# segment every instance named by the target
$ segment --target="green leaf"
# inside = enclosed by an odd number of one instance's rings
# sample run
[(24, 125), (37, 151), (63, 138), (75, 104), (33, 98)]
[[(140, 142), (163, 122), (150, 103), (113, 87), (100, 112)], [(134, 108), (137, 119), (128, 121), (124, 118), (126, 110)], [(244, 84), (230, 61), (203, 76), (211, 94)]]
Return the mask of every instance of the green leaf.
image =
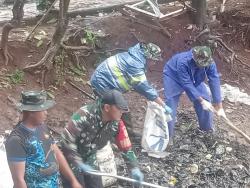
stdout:
[(39, 47), (44, 43), (42, 42), (44, 41), (40, 40), (38, 41), (36, 46)]

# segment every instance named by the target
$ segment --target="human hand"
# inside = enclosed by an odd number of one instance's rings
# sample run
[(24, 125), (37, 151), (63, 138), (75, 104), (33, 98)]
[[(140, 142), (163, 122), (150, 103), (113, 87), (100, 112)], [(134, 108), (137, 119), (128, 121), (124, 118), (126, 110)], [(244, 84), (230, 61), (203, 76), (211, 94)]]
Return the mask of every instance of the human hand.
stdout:
[(204, 110), (213, 112), (214, 110), (214, 108), (212, 104), (208, 101), (204, 99), (201, 101), (202, 108), (204, 109)]
[(144, 178), (144, 176), (142, 172), (141, 172), (139, 168), (135, 167), (137, 168), (134, 168), (131, 170), (132, 178), (140, 182), (142, 182)]
[(164, 104), (164, 109), (166, 114), (171, 114), (173, 112), (171, 108), (169, 106), (165, 105)]
[(218, 112), (216, 112), (218, 116), (220, 116), (224, 118), (227, 118), (225, 112), (223, 108), (218, 108), (220, 109), (216, 111)]
[(78, 167), (84, 172), (87, 172), (94, 171), (94, 170), (90, 165), (82, 163), (80, 163), (79, 165), (78, 163)]

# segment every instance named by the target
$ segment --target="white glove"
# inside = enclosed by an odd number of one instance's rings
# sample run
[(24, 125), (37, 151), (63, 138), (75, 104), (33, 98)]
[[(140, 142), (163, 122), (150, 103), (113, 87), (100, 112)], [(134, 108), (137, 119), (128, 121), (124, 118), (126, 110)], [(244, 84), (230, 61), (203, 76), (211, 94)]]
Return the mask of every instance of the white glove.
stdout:
[(221, 108), (216, 112), (218, 116), (220, 116), (224, 118), (227, 118), (225, 112), (223, 108)]
[(213, 112), (214, 110), (214, 108), (212, 104), (206, 100), (203, 99), (201, 102), (201, 104), (204, 110)]

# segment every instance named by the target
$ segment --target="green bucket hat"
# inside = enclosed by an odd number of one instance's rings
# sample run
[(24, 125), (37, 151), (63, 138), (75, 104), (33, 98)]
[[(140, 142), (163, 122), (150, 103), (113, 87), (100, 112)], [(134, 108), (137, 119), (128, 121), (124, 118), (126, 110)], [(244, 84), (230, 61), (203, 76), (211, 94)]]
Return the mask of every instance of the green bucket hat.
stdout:
[(55, 101), (51, 100), (47, 100), (47, 95), (46, 91), (26, 91), (21, 93), (21, 99), (20, 103), (17, 104), (17, 108), (21, 111), (44, 111), (54, 106), (55, 105)]
[(201, 67), (205, 67), (211, 65), (213, 63), (212, 52), (210, 48), (211, 47), (205, 46), (197, 46), (192, 49), (193, 57), (197, 65)]
[(144, 43), (141, 45), (144, 51), (144, 54), (146, 58), (154, 60), (162, 60), (161, 54), (161, 50), (160, 47), (155, 44), (151, 43), (145, 44)]

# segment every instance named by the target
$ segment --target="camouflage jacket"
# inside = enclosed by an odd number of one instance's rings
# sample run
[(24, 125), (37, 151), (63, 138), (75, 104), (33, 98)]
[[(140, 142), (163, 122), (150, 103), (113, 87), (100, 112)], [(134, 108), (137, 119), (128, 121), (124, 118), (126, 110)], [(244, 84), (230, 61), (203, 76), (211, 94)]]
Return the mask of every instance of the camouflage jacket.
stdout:
[[(81, 107), (77, 112), (73, 114), (70, 121), (67, 126), (64, 130), (62, 136), (62, 148), (65, 155), (67, 159), (70, 164), (76, 165), (76, 161), (77, 162), (81, 161), (90, 165), (95, 168), (97, 167), (96, 162), (96, 154), (97, 150), (101, 149), (110, 141), (114, 143), (118, 134), (118, 122), (114, 121), (103, 124), (102, 120), (101, 103), (99, 99), (95, 103)], [(133, 167), (137, 167), (137, 159), (134, 153), (131, 148), (125, 151), (122, 151), (122, 154), (125, 160)], [(118, 145), (124, 145), (124, 141), (123, 143), (115, 143)], [(128, 137), (127, 142), (131, 143)]]

